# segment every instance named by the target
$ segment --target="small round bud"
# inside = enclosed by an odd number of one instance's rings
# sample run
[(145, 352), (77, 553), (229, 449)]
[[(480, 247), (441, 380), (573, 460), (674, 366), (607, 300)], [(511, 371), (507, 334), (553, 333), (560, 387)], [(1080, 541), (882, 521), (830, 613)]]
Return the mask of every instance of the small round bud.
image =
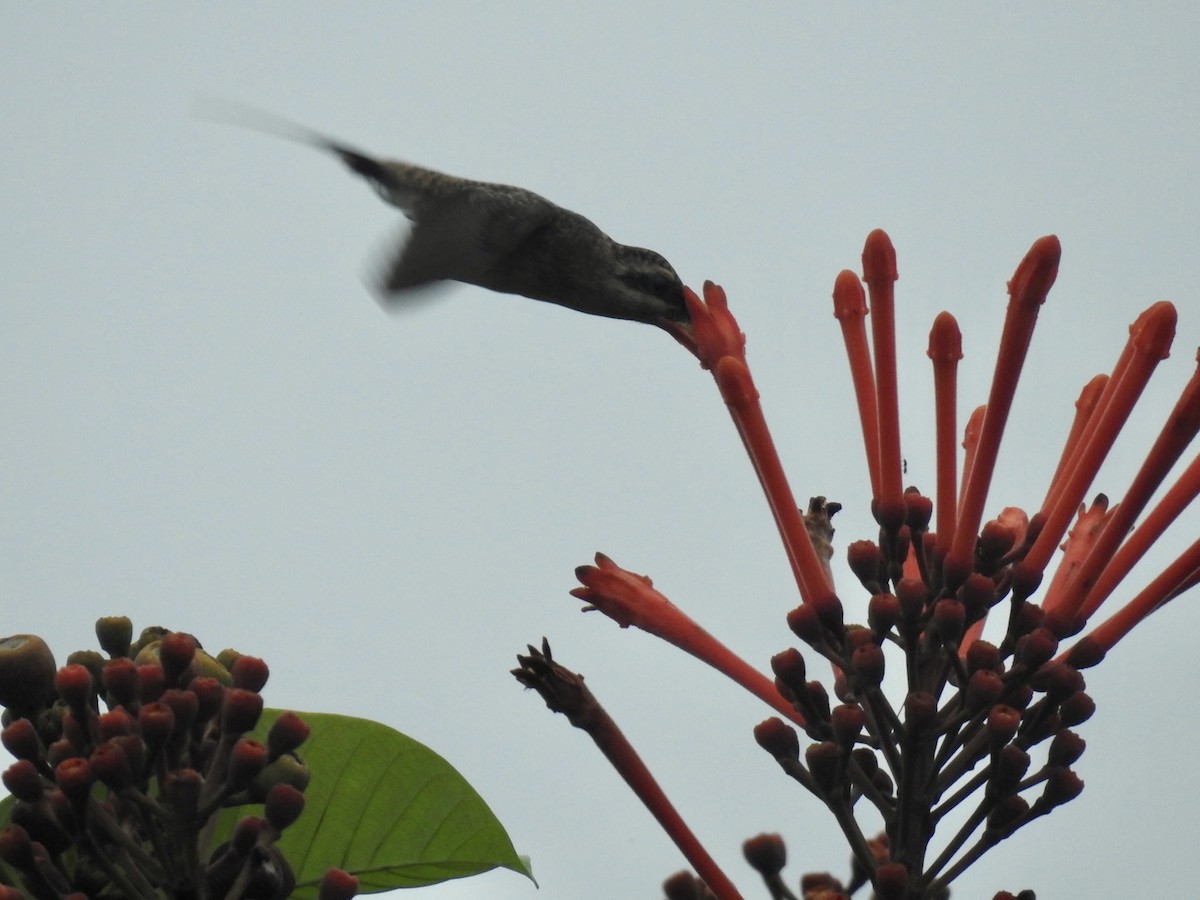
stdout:
[(872, 642), (862, 645), (855, 649), (851, 655), (851, 668), (862, 684), (868, 687), (878, 687), (884, 677), (885, 667), (885, 661), (884, 654), (880, 646)]
[(967, 619), (971, 621), (976, 621), (986, 613), (996, 601), (996, 584), (991, 578), (979, 573), (972, 573), (965, 580), (958, 590), (956, 595), (963, 604)]
[(895, 591), (901, 610), (902, 617), (906, 623), (911, 624), (917, 621), (924, 611), (927, 602), (929, 598), (929, 593), (923, 581), (913, 578), (903, 578), (895, 585)]
[(9, 824), (0, 830), (0, 860), (22, 872), (30, 872), (34, 867), (32, 842), (29, 834), (24, 827), (18, 824)]
[(166, 688), (165, 675), (161, 665), (157, 663), (137, 665), (139, 684), (139, 696), (142, 702), (151, 702), (160, 698)]
[(1030, 679), (1030, 686), (1036, 691), (1044, 692), (1053, 702), (1060, 702), (1085, 687), (1085, 680), (1078, 670), (1068, 665), (1052, 660), (1039, 668)]
[(994, 747), (999, 747), (1008, 743), (1015, 735), (1020, 724), (1021, 715), (1019, 711), (1010, 706), (1003, 704), (996, 704), (990, 710), (987, 721), (987, 730), (990, 744)]
[(102, 671), (102, 682), (107, 693), (106, 699), (109, 706), (132, 706), (138, 699), (140, 686), (138, 668), (132, 660), (125, 657), (118, 657), (108, 662)]
[(319, 885), (318, 900), (351, 900), (358, 892), (359, 884), (357, 878), (341, 869), (335, 868), (329, 868), (325, 873)]
[(97, 723), (102, 741), (122, 735), (132, 734), (135, 726), (132, 718), (121, 706), (97, 716)]
[(982, 669), (976, 671), (970, 676), (965, 693), (966, 709), (971, 715), (997, 702), (1004, 692), (1004, 684), (1000, 676), (990, 670)]
[(796, 648), (789, 648), (776, 654), (771, 658), (770, 663), (773, 672), (782, 684), (791, 692), (793, 697), (800, 695), (804, 689), (806, 674), (806, 667), (802, 654)]
[(901, 611), (898, 599), (893, 594), (883, 593), (878, 593), (872, 596), (868, 606), (868, 622), (871, 628), (878, 636), (890, 632), (900, 618)]
[(88, 761), (80, 757), (62, 761), (54, 770), (55, 782), (76, 809), (81, 809), (85, 807), (93, 784), (95, 779)]
[(306, 789), (311, 779), (311, 774), (307, 766), (300, 757), (293, 753), (288, 753), (282, 755), (268, 765), (252, 782), (249, 789), (251, 798), (256, 802), (262, 802), (271, 788), (277, 784), (288, 784), (302, 791)]
[(1077, 691), (1061, 703), (1059, 710), (1062, 724), (1067, 727), (1073, 727), (1081, 724), (1091, 718), (1095, 711), (1095, 703), (1085, 691)]
[(828, 721), (830, 717), (830, 704), (828, 692), (820, 681), (813, 680), (806, 683), (804, 697), (805, 707), (817, 721)]
[(169, 705), (159, 701), (141, 705), (138, 711), (138, 725), (143, 739), (152, 753), (165, 744), (175, 727), (175, 718), (174, 713)]
[(882, 555), (878, 546), (873, 542), (865, 540), (850, 542), (847, 548), (847, 557), (849, 566), (864, 588), (873, 594), (879, 593), (883, 582), (883, 566)]
[(850, 747), (863, 729), (865, 722), (865, 714), (860, 706), (851, 704), (843, 704), (834, 708), (831, 713), (831, 725), (835, 742), (844, 747)]
[(99, 745), (92, 753), (88, 761), (95, 776), (106, 785), (115, 790), (125, 788), (133, 783), (133, 774), (128, 757), (122, 747), (114, 741), (110, 740)]
[(303, 811), (305, 800), (303, 793), (290, 785), (278, 784), (271, 788), (266, 797), (264, 804), (264, 814), (269, 826), (276, 831), (281, 832), (296, 821)]
[(84, 665), (76, 663), (65, 666), (56, 673), (54, 680), (55, 687), (62, 699), (77, 715), (89, 707), (92, 694), (92, 677), (90, 672)]
[(255, 692), (260, 692), (267, 682), (269, 675), (269, 670), (266, 663), (260, 658), (249, 656), (241, 656), (234, 662), (230, 671), (235, 687)]
[(1068, 729), (1063, 729), (1057, 733), (1051, 743), (1048, 751), (1047, 762), (1050, 766), (1066, 767), (1070, 766), (1080, 758), (1086, 746), (1086, 742), (1074, 732)]
[(224, 692), (221, 710), (221, 729), (225, 735), (239, 735), (254, 729), (263, 708), (263, 700), (260, 694), (245, 689), (231, 688)]
[(1030, 762), (1030, 755), (1021, 748), (1013, 744), (1008, 744), (1001, 748), (994, 759), (989, 776), (989, 787), (993, 792), (1002, 794), (1010, 792), (1018, 785), (1028, 769)]
[(281, 714), (272, 725), (268, 733), (267, 742), (270, 752), (270, 759), (274, 760), (283, 754), (293, 752), (298, 748), (308, 739), (310, 732), (309, 726), (297, 715), (293, 712), (288, 711)]
[(43, 797), (44, 785), (37, 768), (30, 760), (18, 760), (8, 767), (3, 773), (1, 780), (4, 786), (13, 796), (19, 800), (32, 803), (38, 801)]
[(662, 887), (667, 900), (707, 900), (709, 893), (705, 884), (692, 873), (685, 870), (676, 873), (665, 880)]
[(41, 743), (34, 725), (28, 718), (17, 718), (8, 724), (0, 734), (0, 741), (8, 752), (15, 758), (28, 760), (36, 762), (42, 758), (42, 750)]
[(1019, 638), (1015, 645), (1014, 660), (1017, 664), (1031, 670), (1035, 670), (1052, 659), (1058, 648), (1058, 639), (1047, 629), (1038, 627)]
[(218, 680), (212, 677), (205, 676), (192, 679), (188, 686), (188, 692), (195, 696), (197, 704), (195, 719), (199, 722), (207, 722), (215, 717), (221, 709), (225, 691), (224, 685)]
[(743, 842), (742, 848), (745, 859), (757, 872), (766, 877), (778, 875), (786, 865), (786, 848), (780, 833), (761, 833)]
[(1066, 803), (1078, 796), (1084, 788), (1084, 782), (1072, 771), (1068, 768), (1062, 767), (1052, 767), (1047, 774), (1047, 778), (1043, 793), (1036, 803), (1039, 810), (1052, 808)]
[(19, 714), (35, 711), (48, 704), (52, 697), (55, 680), (56, 662), (49, 648), (43, 640), (35, 635), (19, 634), (0, 638), (0, 704)]
[(95, 624), (95, 631), (99, 645), (112, 658), (126, 657), (130, 651), (132, 636), (132, 622), (128, 617), (122, 616), (100, 617)]
[(799, 760), (799, 741), (795, 730), (777, 717), (770, 717), (754, 727), (754, 737), (759, 745), (777, 759)]
[(874, 889), (878, 900), (903, 900), (907, 895), (909, 876), (908, 869), (904, 864), (897, 862), (884, 862), (877, 867), (873, 882)]
[(787, 613), (787, 624), (796, 636), (811, 646), (819, 646), (825, 638), (819, 617), (815, 608), (810, 604), (804, 603)]
[(227, 780), (233, 791), (238, 791), (245, 787), (266, 767), (268, 760), (267, 748), (260, 742), (243, 738), (236, 742), (230, 752)]
[(1029, 812), (1029, 803), (1019, 795), (1009, 795), (1001, 800), (987, 817), (987, 831), (995, 839), (1002, 838), (1013, 832), (1025, 819)]
[(932, 618), (933, 625), (943, 642), (956, 647), (963, 634), (965, 627), (965, 609), (961, 601), (951, 598), (943, 598), (935, 603)]
[(915, 489), (911, 488), (904, 492), (904, 499), (906, 510), (905, 525), (914, 533), (921, 533), (927, 529), (933, 513), (933, 501), (928, 497), (923, 495)]
[(986, 640), (976, 640), (968, 647), (965, 660), (967, 670), (970, 674), (980, 670), (994, 671), (998, 674), (1004, 672), (1001, 658), (998, 648)]
[(166, 684), (178, 687), (181, 678), (191, 664), (197, 649), (196, 639), (192, 635), (181, 632), (169, 632), (160, 639), (158, 650), (158, 658), (163, 668)]
[(231, 839), (231, 845), (235, 852), (241, 855), (247, 854), (258, 842), (261, 834), (267, 823), (261, 816), (244, 816), (235, 826)]
[(823, 791), (827, 793), (833, 792), (838, 786), (838, 764), (839, 752), (836, 743), (825, 741), (809, 745), (805, 751), (805, 761), (818, 787)]

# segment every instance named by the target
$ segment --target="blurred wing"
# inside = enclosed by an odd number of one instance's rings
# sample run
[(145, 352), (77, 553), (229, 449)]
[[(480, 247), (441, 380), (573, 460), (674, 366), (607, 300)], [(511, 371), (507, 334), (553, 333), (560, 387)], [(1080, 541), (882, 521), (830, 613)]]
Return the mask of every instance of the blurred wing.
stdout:
[(525, 191), (498, 192), (489, 185), (474, 185), (438, 198), (435, 202), (422, 204), (408, 236), (382, 271), (377, 288), (391, 302), (407, 302), (406, 292), (436, 281), (451, 280), (490, 287), (494, 272), (503, 267), (507, 256), (517, 250), (530, 235), (546, 226), (558, 212), (555, 206), (537, 195)]

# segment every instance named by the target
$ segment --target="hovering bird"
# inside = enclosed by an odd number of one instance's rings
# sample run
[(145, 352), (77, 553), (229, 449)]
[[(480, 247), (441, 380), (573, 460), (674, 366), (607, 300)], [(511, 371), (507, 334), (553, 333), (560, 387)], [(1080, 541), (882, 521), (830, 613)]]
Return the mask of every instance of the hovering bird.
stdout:
[(280, 136), (336, 155), (353, 172), (363, 177), (386, 202), (399, 208), (412, 224), (409, 232), (381, 273), (376, 288), (384, 305), (402, 304), (419, 288), (443, 281), (456, 281), (552, 303), (590, 314), (655, 324), (674, 332), (689, 323), (681, 280), (665, 258), (652, 250), (617, 243), (588, 219), (527, 190), (513, 186), (469, 180), (400, 161), (378, 159), (324, 135), (267, 113), (234, 104), (206, 102), (196, 110), (202, 116)]

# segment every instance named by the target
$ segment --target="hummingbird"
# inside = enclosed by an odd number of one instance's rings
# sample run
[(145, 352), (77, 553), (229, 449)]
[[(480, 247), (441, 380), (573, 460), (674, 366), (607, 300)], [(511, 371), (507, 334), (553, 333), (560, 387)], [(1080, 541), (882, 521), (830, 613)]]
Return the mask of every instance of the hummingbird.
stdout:
[(456, 281), (552, 303), (588, 314), (655, 324), (675, 333), (689, 325), (682, 282), (670, 263), (656, 251), (617, 243), (587, 218), (520, 187), (465, 179), (402, 161), (377, 158), (323, 134), (265, 112), (234, 104), (206, 102), (198, 111), (203, 116), (279, 136), (332, 154), (354, 173), (365, 179), (384, 201), (398, 208), (412, 224), (405, 240), (397, 247), (377, 279), (376, 289), (384, 306), (401, 305), (420, 288), (444, 281)]

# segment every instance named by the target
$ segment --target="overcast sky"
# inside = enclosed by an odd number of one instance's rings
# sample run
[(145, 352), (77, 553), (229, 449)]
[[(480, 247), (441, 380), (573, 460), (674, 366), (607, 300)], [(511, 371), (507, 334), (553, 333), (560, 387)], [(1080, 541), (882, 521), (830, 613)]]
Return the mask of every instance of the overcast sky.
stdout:
[[(1083, 383), (1115, 362), (1134, 316), (1157, 299), (1178, 303), (1178, 338), (1095, 488), (1118, 498), (1193, 367), (1200, 320), (1195, 294), (1200, 104), (1200, 15), (1193, 4), (924, 4), (901, 15), (893, 4), (440, 3), (5, 5), (0, 14), (0, 245), (4, 253), (0, 321), (0, 633), (40, 632), (60, 655), (90, 645), (96, 616), (121, 613), (267, 658), (269, 705), (363, 715), (392, 724), (448, 757), (481, 792), (535, 866), (542, 892), (510, 871), (427, 890), (430, 898), (660, 897), (659, 882), (685, 863), (587, 740), (508, 676), (515, 653), (544, 636), (610, 708), (700, 836), (749, 897), (764, 895), (740, 855), (741, 839), (767, 829), (788, 840), (790, 880), (811, 869), (847, 873), (847, 853), (830, 817), (755, 745), (749, 729), (770, 712), (716, 674), (649, 637), (578, 612), (572, 571), (600, 549), (639, 572), (754, 664), (793, 643), (783, 615), (799, 601), (765, 504), (711, 379), (663, 332), (462, 286), (408, 314), (387, 315), (362, 284), (401, 218), (335, 162), (303, 147), (190, 117), (193, 100), (212, 95), (266, 107), (373, 151), (463, 175), (525, 186), (591, 218), (618, 240), (663, 252), (687, 283), (722, 282), (749, 341), (749, 358), (797, 497), (821, 493), (842, 502), (837, 543), (873, 536), (865, 464), (830, 294), (838, 270), (858, 267), (865, 234), (884, 226), (896, 245), (904, 454), (910, 482), (933, 492), (932, 398), (925, 340), (936, 312), (952, 310), (964, 332), (961, 417), (985, 397), (1012, 270), (1036, 237), (1055, 232), (1064, 244), (1060, 275), (1040, 320), (987, 510), (1039, 506)], [(957, 883), (962, 898), (1033, 887), (1041, 898), (1187, 895), (1196, 834), (1195, 744), (1196, 598), (1188, 595), (1152, 618), (1086, 678), (1100, 710), (1084, 727), (1083, 797), (1019, 833)], [(1111, 602), (1131, 596), (1200, 530), (1194, 509)], [(837, 576), (850, 619), (863, 619), (866, 599), (843, 568)]]

